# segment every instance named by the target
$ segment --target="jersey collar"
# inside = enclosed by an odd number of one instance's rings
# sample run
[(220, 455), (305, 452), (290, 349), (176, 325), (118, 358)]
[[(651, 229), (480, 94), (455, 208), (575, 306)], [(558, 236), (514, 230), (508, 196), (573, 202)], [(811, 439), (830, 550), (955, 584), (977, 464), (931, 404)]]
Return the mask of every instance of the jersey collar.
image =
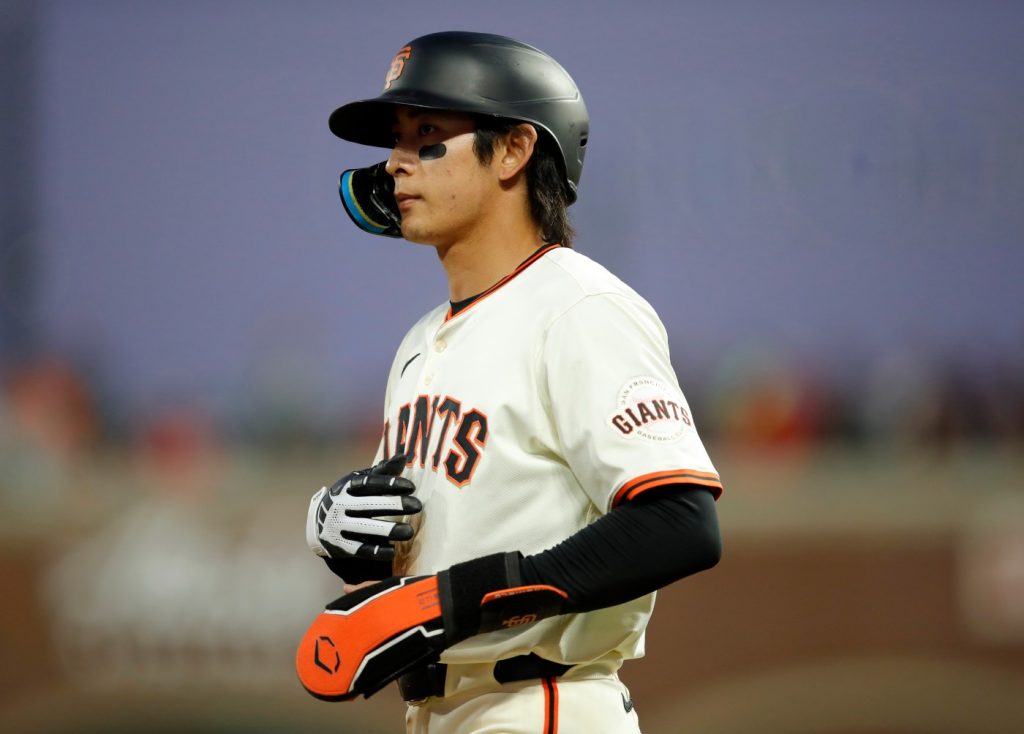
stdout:
[(489, 288), (472, 298), (469, 303), (453, 314), (453, 307), (449, 308), (445, 317), (445, 323), (472, 309), (476, 305), (512, 280), (547, 253), (562, 246), (561, 244), (556, 243), (543, 246), (533, 253), (514, 270)]

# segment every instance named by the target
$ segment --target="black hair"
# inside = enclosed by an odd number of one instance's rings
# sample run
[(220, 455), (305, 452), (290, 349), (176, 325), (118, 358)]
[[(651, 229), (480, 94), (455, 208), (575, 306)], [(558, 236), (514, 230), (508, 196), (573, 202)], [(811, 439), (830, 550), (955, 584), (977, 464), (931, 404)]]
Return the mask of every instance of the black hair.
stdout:
[[(541, 230), (545, 243), (558, 243), (566, 247), (572, 247), (575, 234), (568, 217), (568, 198), (565, 179), (557, 154), (550, 149), (550, 142), (546, 134), (538, 129), (538, 141), (525, 169), (528, 199), (532, 217)], [(474, 144), (474, 151), (481, 164), (488, 165), (493, 158), (495, 142), (521, 123), (509, 119), (480, 117), (477, 122)]]

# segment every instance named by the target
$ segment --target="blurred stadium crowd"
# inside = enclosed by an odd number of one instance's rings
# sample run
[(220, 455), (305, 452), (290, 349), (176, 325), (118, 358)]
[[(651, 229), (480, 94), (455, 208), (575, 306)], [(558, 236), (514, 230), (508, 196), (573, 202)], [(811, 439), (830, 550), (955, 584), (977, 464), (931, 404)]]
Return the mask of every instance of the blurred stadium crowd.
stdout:
[[(841, 379), (772, 351), (738, 350), (705, 374), (683, 375), (683, 385), (706, 440), (742, 449), (803, 450), (839, 443), (849, 447), (943, 449), (962, 442), (1017, 446), (1024, 438), (1024, 359), (1002, 360), (981, 368), (910, 351), (878, 355), (855, 379)], [(263, 409), (240, 405), (235, 417), (226, 417), (200, 401), (185, 400), (133, 415), (103, 388), (103, 382), (87, 367), (55, 354), (2, 366), (0, 400), (0, 487), (44, 486), (90, 459), (96, 452), (127, 449), (159, 473), (171, 473), (196, 464), (196, 458), (243, 446), (273, 452), (305, 449), (373, 453), (379, 429), (378, 409), (371, 403), (339, 410), (337, 422), (325, 425), (303, 399), (290, 402), (287, 394), (266, 396)], [(5, 491), (4, 503), (18, 500)]]

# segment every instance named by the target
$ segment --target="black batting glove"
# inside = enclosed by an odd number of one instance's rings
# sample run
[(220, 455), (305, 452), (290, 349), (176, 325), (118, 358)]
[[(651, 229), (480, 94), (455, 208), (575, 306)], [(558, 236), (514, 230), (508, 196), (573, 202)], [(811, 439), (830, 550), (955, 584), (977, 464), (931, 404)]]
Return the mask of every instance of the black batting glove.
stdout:
[(419, 513), (423, 507), (418, 498), (411, 496), (416, 487), (411, 481), (400, 476), (406, 464), (406, 455), (398, 455), (382, 461), (371, 468), (352, 472), (329, 487), (322, 488), (311, 497), (306, 526), (307, 543), (315, 554), (332, 559), (355, 558), (377, 561), (392, 562), (395, 552), (392, 541), (404, 541), (413, 538), (414, 530), (410, 524), (393, 518)]

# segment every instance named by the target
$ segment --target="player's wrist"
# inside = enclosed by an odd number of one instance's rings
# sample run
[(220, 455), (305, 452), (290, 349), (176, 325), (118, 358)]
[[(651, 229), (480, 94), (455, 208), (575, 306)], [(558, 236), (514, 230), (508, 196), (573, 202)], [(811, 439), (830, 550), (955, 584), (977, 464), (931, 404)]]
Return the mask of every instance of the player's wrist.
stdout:
[(387, 579), (394, 575), (392, 562), (350, 557), (341, 557), (337, 558), (325, 557), (324, 561), (329, 570), (346, 584), (353, 585), (370, 581), (375, 582)]
[(458, 564), (438, 574), (438, 589), (443, 615), (446, 643), (451, 645), (478, 634), (527, 624), (560, 614), (569, 595), (553, 586), (524, 584), (520, 568), (522, 556), (518, 551), (488, 555)]

